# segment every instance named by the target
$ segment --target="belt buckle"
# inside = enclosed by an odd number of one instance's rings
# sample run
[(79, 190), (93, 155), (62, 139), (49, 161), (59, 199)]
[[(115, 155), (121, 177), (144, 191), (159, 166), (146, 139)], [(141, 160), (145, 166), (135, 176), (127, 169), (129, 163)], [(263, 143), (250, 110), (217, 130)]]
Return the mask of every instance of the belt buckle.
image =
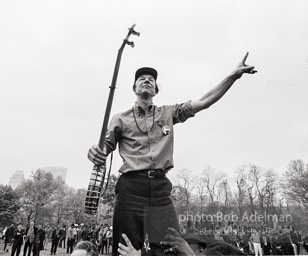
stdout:
[(148, 177), (152, 179), (153, 178), (155, 178), (154, 173), (156, 173), (152, 170), (149, 170), (148, 173)]

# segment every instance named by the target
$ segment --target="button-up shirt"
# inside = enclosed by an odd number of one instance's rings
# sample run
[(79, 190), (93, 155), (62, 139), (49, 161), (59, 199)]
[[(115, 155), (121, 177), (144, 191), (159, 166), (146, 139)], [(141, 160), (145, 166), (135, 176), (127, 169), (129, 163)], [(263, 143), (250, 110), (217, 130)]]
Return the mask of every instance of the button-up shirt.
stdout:
[(185, 103), (172, 105), (166, 105), (159, 107), (153, 105), (149, 107), (148, 115), (137, 103), (131, 109), (116, 115), (112, 118), (108, 126), (108, 130), (106, 134), (104, 153), (106, 156), (116, 149), (118, 143), (119, 153), (123, 160), (123, 164), (118, 172), (125, 173), (132, 171), (155, 169), (159, 169), (166, 172), (174, 166), (173, 157), (174, 135), (173, 126), (178, 123), (182, 123), (194, 115), (190, 101)]

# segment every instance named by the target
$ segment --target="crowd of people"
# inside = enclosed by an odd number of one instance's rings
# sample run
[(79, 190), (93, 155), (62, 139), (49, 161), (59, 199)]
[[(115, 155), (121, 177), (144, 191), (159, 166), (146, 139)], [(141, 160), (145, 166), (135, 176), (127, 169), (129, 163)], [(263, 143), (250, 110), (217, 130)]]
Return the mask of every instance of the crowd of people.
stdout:
[(25, 229), (24, 226), (21, 222), (16, 227), (12, 223), (10, 227), (5, 228), (2, 233), (4, 245), (3, 250), (11, 253), (11, 256), (19, 256), (23, 245), (23, 256), (31, 256), (31, 252), (33, 256), (39, 256), (41, 250), (50, 250), (50, 255), (56, 255), (58, 247), (66, 249), (67, 254), (71, 254), (77, 243), (81, 241), (89, 241), (97, 246), (98, 253), (109, 255), (112, 243), (112, 226), (105, 224), (90, 226), (82, 224), (71, 224), (70, 226), (60, 225), (53, 226), (49, 224), (43, 227), (41, 224), (36, 225), (32, 221)]
[(185, 224), (181, 230), (184, 235), (189, 230), (193, 230), (194, 233), (202, 237), (211, 238), (216, 240), (223, 241), (236, 247), (246, 254), (251, 255), (308, 255), (308, 236), (301, 231), (293, 227), (291, 223), (275, 227), (269, 227), (265, 225), (249, 225), (241, 223), (234, 223), (227, 225), (212, 225), (212, 227), (207, 229), (203, 229), (202, 226), (197, 228), (192, 228), (190, 223), (188, 221), (188, 228)]
[[(307, 255), (308, 247), (308, 236), (303, 236), (301, 231), (296, 229), (291, 225), (280, 226), (274, 229), (266, 226), (253, 227), (246, 225), (235, 224), (222, 226), (214, 225), (208, 229), (196, 228), (197, 226), (189, 222), (181, 228), (183, 239), (188, 242), (199, 243), (201, 247), (204, 243), (204, 250), (214, 246), (216, 252), (222, 253), (222, 255), (232, 255), (232, 250), (238, 254), (240, 252), (244, 255)], [(20, 222), (15, 229), (14, 223), (3, 231), (4, 245), (4, 251), (11, 252), (11, 256), (19, 255), (23, 245), (23, 256), (31, 255), (35, 256), (39, 256), (41, 250), (50, 250), (50, 254), (56, 254), (58, 247), (66, 249), (67, 254), (72, 254), (78, 243), (87, 241), (93, 245), (91, 250), (95, 250), (97, 255), (102, 254), (110, 255), (112, 240), (112, 226), (105, 224), (92, 226), (72, 224), (68, 227), (65, 225), (58, 225), (53, 227), (49, 224), (44, 227), (40, 224), (36, 225), (32, 222), (25, 228)], [(148, 242), (148, 238), (142, 254), (151, 255), (151, 251)]]

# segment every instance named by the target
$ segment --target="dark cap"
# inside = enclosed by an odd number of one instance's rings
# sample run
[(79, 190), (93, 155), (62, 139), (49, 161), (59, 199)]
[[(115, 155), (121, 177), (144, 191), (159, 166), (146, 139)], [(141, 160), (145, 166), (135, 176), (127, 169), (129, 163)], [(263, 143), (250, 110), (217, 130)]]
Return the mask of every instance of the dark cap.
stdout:
[(157, 71), (153, 68), (149, 67), (143, 67), (139, 69), (138, 69), (135, 74), (135, 81), (137, 80), (139, 76), (147, 74), (148, 75), (154, 76), (153, 77), (155, 80), (156, 81), (158, 75)]
[[(136, 71), (135, 76), (135, 81), (133, 87), (134, 92), (135, 90), (135, 83), (139, 76), (140, 77), (142, 75), (149, 75), (153, 76), (153, 77), (155, 80), (156, 81), (158, 75), (157, 71), (153, 68), (149, 67), (143, 67), (141, 68), (140, 68)], [(156, 95), (159, 91), (159, 89), (156, 82), (155, 91)]]

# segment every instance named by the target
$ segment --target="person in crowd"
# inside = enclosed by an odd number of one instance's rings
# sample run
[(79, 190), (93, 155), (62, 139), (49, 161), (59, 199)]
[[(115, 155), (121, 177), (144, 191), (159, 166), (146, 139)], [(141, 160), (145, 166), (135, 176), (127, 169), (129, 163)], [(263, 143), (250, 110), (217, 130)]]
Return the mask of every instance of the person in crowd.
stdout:
[(103, 245), (103, 234), (104, 236), (103, 231), (103, 227), (101, 227), (98, 234), (98, 239), (97, 243), (98, 249), (98, 254), (102, 253), (103, 255), (103, 249), (102, 251)]
[(44, 250), (48, 250), (48, 243), (51, 242), (52, 232), (53, 230), (50, 224), (48, 224), (45, 229), (46, 237), (44, 241)]
[(253, 244), (255, 255), (256, 256), (261, 255), (259, 256), (263, 256), (263, 252), (262, 250), (260, 237), (259, 233), (255, 228), (250, 238)]
[(73, 252), (73, 247), (75, 243), (74, 226), (74, 224), (70, 224), (72, 225), (68, 228), (67, 233), (67, 254)]
[(57, 251), (57, 249), (61, 235), (60, 230), (61, 226), (60, 225), (56, 225), (58, 226), (52, 231), (52, 240), (51, 251), (51, 255), (53, 254), (55, 255)]
[(39, 224), (37, 228), (36, 236), (35, 237), (33, 247), (33, 256), (38, 256), (40, 255), (40, 251), (44, 249), (44, 242), (46, 234), (43, 228), (42, 229), (42, 225)]
[(35, 222), (31, 221), (29, 227), (26, 228), (25, 241), (23, 253), (23, 256), (26, 256), (27, 250), (28, 252), (28, 256), (30, 256), (33, 247), (35, 236), (36, 236), (37, 228), (34, 223)]
[(85, 228), (84, 224), (82, 223), (81, 223), (77, 230), (77, 240), (76, 241), (77, 243), (82, 240), (82, 235)]
[(66, 225), (63, 224), (61, 229), (60, 230), (60, 237), (59, 244), (59, 248), (62, 248), (62, 244), (64, 249), (65, 249), (66, 235)]
[(89, 237), (89, 241), (95, 244), (96, 244), (96, 242), (98, 238), (98, 231), (97, 229), (94, 225), (90, 227)]
[(84, 241), (88, 241), (90, 240), (89, 233), (89, 227), (86, 225), (84, 226), (83, 227), (81, 235), (81, 240)]
[(264, 230), (263, 232), (262, 230), (260, 239), (261, 243), (261, 247), (263, 251), (264, 255), (271, 255), (271, 247), (270, 240), (268, 236)]
[(6, 231), (8, 227), (6, 226), (3, 228), (0, 227), (0, 239), (4, 239), (4, 236)]
[(103, 234), (102, 241), (102, 253), (104, 253), (104, 248), (107, 255), (108, 250), (107, 243), (107, 233), (109, 229), (107, 224), (104, 224), (103, 227), (103, 232), (102, 236)]
[(23, 238), (25, 234), (25, 232), (23, 228), (23, 224), (21, 223), (20, 222), (14, 232), (13, 239), (12, 247), (11, 256), (14, 256), (16, 251), (16, 256), (19, 256), (22, 244), (23, 244)]
[(112, 229), (113, 229), (112, 226), (109, 226), (109, 227), (106, 234), (106, 239), (107, 243), (106, 248), (107, 255), (109, 255), (109, 250), (112, 245), (112, 234), (113, 236)]
[(78, 224), (76, 224), (72, 227), (74, 240), (75, 240), (74, 245), (74, 247), (77, 242), (78, 236)]
[(14, 229), (15, 231), (14, 224), (11, 224), (10, 227), (5, 230), (4, 235), (4, 248), (3, 248), (5, 252), (8, 252), (7, 246), (12, 244), (12, 239), (14, 235)]
[(286, 225), (283, 230), (282, 229), (280, 236), (281, 234), (281, 251), (283, 255), (294, 255), (294, 250), (292, 244), (290, 233), (290, 231)]
[(249, 241), (248, 243), (249, 239), (248, 237), (245, 233), (241, 233), (240, 236), (240, 246), (246, 254), (249, 254), (250, 253), (249, 248)]
[(276, 230), (271, 238), (271, 244), (272, 254), (275, 255), (282, 255), (281, 247), (282, 243), (281, 237), (277, 231)]
[(74, 256), (98, 256), (98, 252), (96, 244), (93, 243), (89, 241), (81, 241), (77, 243), (73, 252), (71, 255)]
[(297, 229), (294, 229), (294, 231), (291, 231), (290, 234), (293, 248), (295, 255), (299, 255), (300, 249), (300, 245), (302, 242), (302, 238)]

